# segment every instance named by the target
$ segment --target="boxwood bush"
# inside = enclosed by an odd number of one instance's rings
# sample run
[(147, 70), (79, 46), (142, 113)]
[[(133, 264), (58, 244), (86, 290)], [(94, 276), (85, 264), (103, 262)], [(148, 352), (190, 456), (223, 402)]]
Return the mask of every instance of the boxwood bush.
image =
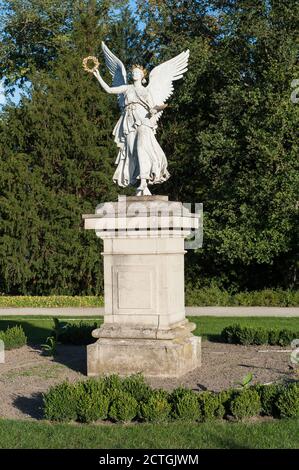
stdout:
[(0, 331), (0, 338), (4, 343), (5, 349), (8, 350), (19, 348), (27, 344), (27, 338), (22, 327), (20, 326), (15, 326), (13, 327), (9, 327), (4, 331)]
[(248, 388), (244, 388), (244, 389), (237, 393), (232, 399), (230, 406), (231, 415), (237, 419), (243, 420), (242, 419), (250, 417), (259, 415), (261, 411), (261, 402), (260, 397), (257, 391), (253, 389)]
[(109, 411), (109, 416), (113, 422), (128, 422), (133, 420), (137, 416), (138, 412), (138, 403), (136, 399), (130, 394), (126, 392), (118, 390), (113, 396), (110, 404)]
[(148, 396), (147, 400), (141, 403), (139, 416), (142, 420), (150, 422), (163, 422), (169, 419), (171, 411), (171, 405), (169, 402), (169, 394), (164, 390), (153, 390), (151, 394)]
[(164, 422), (170, 420), (204, 421), (225, 418), (232, 416), (238, 420), (260, 415), (265, 415), (279, 418), (299, 416), (299, 382), (293, 382), (286, 384), (257, 385), (249, 386), (238, 389), (229, 389), (217, 393), (209, 391), (197, 392), (181, 387), (174, 390), (170, 393), (164, 390), (155, 390), (148, 386), (141, 375), (137, 374), (124, 379), (115, 374), (99, 379), (89, 379), (75, 383), (64, 382), (51, 388), (43, 397), (45, 418), (54, 421), (76, 421), (84, 423), (94, 422), (100, 420), (109, 420), (115, 422), (143, 421), (148, 422)]
[(241, 324), (234, 324), (224, 328), (221, 333), (221, 337), (224, 342), (235, 344), (248, 345), (258, 345), (265, 344), (285, 346), (290, 345), (291, 341), (296, 338), (299, 338), (299, 332), (295, 332), (285, 329), (280, 331), (272, 330), (268, 330), (261, 328), (255, 328), (244, 326), (239, 325)]
[(291, 383), (286, 387), (282, 390), (278, 397), (276, 405), (281, 418), (287, 417), (294, 418), (299, 416), (299, 383)]
[(198, 394), (188, 389), (181, 387), (179, 387), (172, 392), (170, 396), (170, 400), (172, 407), (172, 415), (174, 419), (188, 420), (193, 421), (193, 420), (197, 421), (202, 417), (200, 408), (198, 400)]

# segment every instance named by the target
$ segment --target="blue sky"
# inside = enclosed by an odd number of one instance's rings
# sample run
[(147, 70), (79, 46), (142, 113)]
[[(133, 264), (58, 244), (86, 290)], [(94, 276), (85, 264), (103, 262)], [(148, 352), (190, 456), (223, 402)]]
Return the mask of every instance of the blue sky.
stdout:
[[(0, 108), (6, 103), (6, 99), (4, 93), (4, 89), (3, 84), (4, 83), (0, 82)], [(20, 93), (18, 89), (17, 88), (11, 100), (17, 104), (19, 102), (20, 98)], [(129, 2), (132, 9), (134, 10), (136, 6), (136, 1), (134, 0), (130, 0), (130, 2)], [(0, 0), (0, 7), (2, 2), (1, 0)]]

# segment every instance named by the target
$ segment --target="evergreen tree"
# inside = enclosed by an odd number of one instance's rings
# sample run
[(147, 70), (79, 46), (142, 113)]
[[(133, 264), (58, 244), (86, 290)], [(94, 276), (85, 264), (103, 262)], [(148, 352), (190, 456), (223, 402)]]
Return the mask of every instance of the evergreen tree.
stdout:
[[(28, 98), (24, 97), (20, 106), (8, 109), (3, 117), (0, 134), (0, 142), (3, 149), (1, 174), (1, 205), (6, 222), (1, 229), (0, 236), (2, 288), (3, 292), (42, 294), (57, 293), (63, 294), (98, 293), (103, 291), (101, 255), (101, 241), (95, 237), (94, 232), (85, 232), (81, 218), (81, 214), (93, 212), (97, 203), (117, 199), (117, 188), (112, 182), (114, 163), (117, 151), (111, 133), (119, 114), (115, 97), (107, 95), (101, 88), (93, 76), (85, 72), (82, 67), (82, 58), (90, 54), (99, 55), (101, 41), (109, 32), (109, 23), (103, 22), (98, 2), (92, 0), (73, 18), (73, 31), (70, 40), (71, 47), (61, 51), (49, 70), (34, 70), (30, 77), (32, 95)], [(16, 174), (16, 188), (11, 184)], [(17, 211), (18, 205), (23, 208)]]

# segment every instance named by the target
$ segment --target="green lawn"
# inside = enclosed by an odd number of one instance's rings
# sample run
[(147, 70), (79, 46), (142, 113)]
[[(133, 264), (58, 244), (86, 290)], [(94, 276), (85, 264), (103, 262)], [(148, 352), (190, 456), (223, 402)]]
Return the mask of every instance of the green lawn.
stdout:
[[(203, 339), (217, 340), (223, 328), (234, 323), (255, 327), (259, 327), (283, 329), (289, 329), (295, 332), (299, 332), (299, 317), (290, 318), (282, 317), (209, 317), (189, 317), (189, 321), (196, 323), (197, 327), (194, 333), (197, 335), (202, 335)], [(34, 343), (38, 344), (44, 342), (51, 332), (53, 322), (52, 317), (24, 316), (14, 316), (10, 317), (0, 317), (0, 330), (6, 329), (7, 326), (22, 325), (30, 343)], [(66, 321), (77, 322), (81, 320), (92, 323), (97, 322), (99, 326), (103, 322), (103, 317), (80, 317), (70, 320), (66, 317), (61, 317), (61, 321)]]
[(163, 449), (180, 448), (184, 449), (193, 448), (197, 449), (216, 448), (238, 449), (259, 448), (299, 448), (299, 420), (283, 420), (259, 423), (238, 423), (214, 422), (199, 424), (182, 423), (123, 425), (83, 425), (61, 424), (50, 424), (46, 422), (31, 422), (7, 420), (0, 420), (0, 448), (108, 448), (112, 449), (117, 448)]

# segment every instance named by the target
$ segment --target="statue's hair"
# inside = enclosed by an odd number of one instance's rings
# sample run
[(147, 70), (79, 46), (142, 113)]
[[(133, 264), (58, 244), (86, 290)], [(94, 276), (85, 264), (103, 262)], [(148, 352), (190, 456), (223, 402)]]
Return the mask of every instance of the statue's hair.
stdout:
[(148, 76), (147, 75), (147, 70), (142, 66), (138, 64), (134, 64), (131, 69), (132, 72), (133, 70), (133, 69), (137, 68), (141, 70), (143, 73), (144, 77)]

